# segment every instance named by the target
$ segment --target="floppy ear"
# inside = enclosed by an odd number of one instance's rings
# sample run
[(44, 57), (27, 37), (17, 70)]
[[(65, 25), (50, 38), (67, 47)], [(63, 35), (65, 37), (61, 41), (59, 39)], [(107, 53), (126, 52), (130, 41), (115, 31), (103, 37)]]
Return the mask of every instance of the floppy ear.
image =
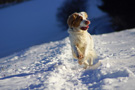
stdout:
[(77, 13), (74, 13), (68, 17), (67, 24), (70, 26), (68, 27), (73, 27), (74, 25), (73, 26), (75, 19), (76, 21), (77, 16)]
[(88, 18), (88, 14), (85, 12), (80, 12), (87, 18)]

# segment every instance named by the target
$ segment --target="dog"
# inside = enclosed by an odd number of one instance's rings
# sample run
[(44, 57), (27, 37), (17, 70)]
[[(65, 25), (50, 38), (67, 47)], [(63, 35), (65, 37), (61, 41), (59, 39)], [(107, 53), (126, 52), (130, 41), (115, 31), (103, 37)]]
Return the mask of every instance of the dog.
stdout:
[(80, 12), (78, 13), (76, 12), (74, 13), (68, 17), (67, 23), (69, 27), (68, 29), (70, 44), (71, 44), (72, 54), (75, 59), (78, 59), (78, 62), (80, 65), (84, 65), (84, 69), (85, 69), (89, 66), (92, 66), (93, 65), (93, 61), (97, 56), (94, 49), (94, 43), (92, 37), (88, 32), (87, 30), (88, 30), (90, 22), (87, 18), (88, 18), (88, 16), (86, 12)]

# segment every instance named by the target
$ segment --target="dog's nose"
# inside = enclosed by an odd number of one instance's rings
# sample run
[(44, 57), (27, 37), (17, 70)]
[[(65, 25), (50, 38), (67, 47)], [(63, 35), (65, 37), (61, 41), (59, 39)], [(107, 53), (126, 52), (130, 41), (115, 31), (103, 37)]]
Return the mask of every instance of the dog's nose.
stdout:
[(90, 22), (91, 21), (87, 20), (85, 22), (86, 25), (90, 24)]

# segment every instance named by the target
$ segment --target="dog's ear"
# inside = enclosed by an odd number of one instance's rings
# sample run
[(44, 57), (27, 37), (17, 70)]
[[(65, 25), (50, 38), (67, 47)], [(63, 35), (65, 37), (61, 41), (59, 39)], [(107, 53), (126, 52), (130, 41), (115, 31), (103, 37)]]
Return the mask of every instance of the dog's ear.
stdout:
[(73, 28), (71, 27), (78, 27), (79, 26), (81, 21), (83, 20), (81, 19), (83, 18), (79, 17), (78, 13), (72, 13), (74, 14), (70, 15), (67, 21), (67, 25), (68, 23), (69, 27)]
[(85, 12), (80, 12), (87, 18), (88, 18), (88, 14)]
[(70, 26), (68, 27), (73, 27), (74, 21), (75, 21), (77, 17), (77, 13), (74, 13), (68, 17), (67, 24)]
[(67, 23), (70, 28), (72, 25), (72, 17), (73, 19), (72, 15), (70, 15), (67, 20)]

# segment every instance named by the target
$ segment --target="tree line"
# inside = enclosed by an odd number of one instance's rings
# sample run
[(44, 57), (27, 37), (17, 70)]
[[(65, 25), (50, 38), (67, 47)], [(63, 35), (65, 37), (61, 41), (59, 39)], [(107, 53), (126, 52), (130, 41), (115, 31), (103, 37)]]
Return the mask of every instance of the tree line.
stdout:
[(11, 5), (19, 3), (26, 1), (31, 1), (29, 0), (0, 0), (0, 8), (3, 8), (8, 6)]

